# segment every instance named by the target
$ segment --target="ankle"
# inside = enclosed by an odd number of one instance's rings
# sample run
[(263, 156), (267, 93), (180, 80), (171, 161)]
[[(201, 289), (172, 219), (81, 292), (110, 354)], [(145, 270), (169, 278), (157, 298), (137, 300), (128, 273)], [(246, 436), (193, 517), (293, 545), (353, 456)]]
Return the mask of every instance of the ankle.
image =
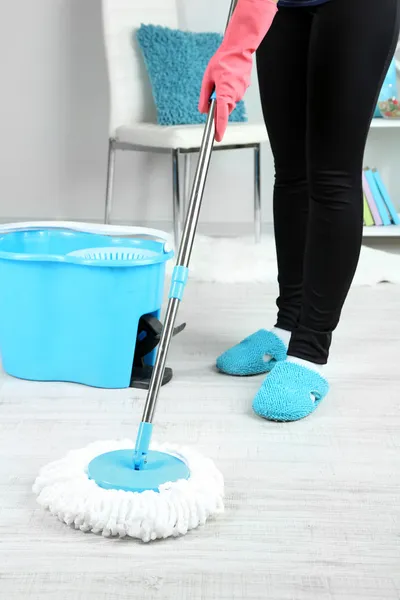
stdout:
[(294, 356), (288, 355), (287, 360), (288, 362), (292, 363), (297, 364), (304, 367), (316, 372), (322, 375), (324, 369), (326, 365), (317, 364), (307, 360), (299, 358)]
[(272, 327), (271, 332), (277, 336), (283, 343), (286, 347), (286, 349), (289, 345), (292, 333), (289, 331), (282, 329), (278, 327)]

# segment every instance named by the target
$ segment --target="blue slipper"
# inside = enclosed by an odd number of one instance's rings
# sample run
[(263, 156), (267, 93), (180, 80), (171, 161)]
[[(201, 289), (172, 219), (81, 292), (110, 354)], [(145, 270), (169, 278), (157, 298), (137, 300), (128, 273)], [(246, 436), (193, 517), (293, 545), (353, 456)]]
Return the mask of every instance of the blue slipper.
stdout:
[(326, 379), (317, 373), (303, 366), (285, 361), (279, 363), (265, 379), (253, 402), (253, 410), (260, 416), (269, 420), (286, 422), (298, 420), (306, 417), (316, 410), (320, 403), (329, 391), (329, 385)]
[[(217, 368), (225, 374), (237, 376), (248, 376), (266, 373), (270, 372), (277, 362), (285, 360), (287, 355), (287, 349), (285, 345), (278, 336), (271, 332), (266, 330), (260, 330), (244, 340), (221, 355), (216, 362)], [(265, 361), (264, 359), (266, 355), (273, 356), (271, 360)]]

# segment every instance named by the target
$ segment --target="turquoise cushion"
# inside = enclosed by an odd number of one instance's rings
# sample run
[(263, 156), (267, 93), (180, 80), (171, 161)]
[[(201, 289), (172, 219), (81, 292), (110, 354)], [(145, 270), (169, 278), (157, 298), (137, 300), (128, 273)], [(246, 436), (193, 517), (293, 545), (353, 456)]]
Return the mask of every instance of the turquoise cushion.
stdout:
[[(157, 110), (157, 123), (163, 125), (200, 124), (205, 122), (206, 116), (199, 113), (198, 106), (201, 84), (205, 70), (210, 59), (218, 48), (222, 40), (222, 36), (216, 33), (196, 33), (177, 30), (151, 25), (142, 25), (135, 33), (142, 52), (152, 87), (153, 95)], [(230, 121), (237, 122), (247, 122), (245, 107), (242, 100), (230, 116)]]

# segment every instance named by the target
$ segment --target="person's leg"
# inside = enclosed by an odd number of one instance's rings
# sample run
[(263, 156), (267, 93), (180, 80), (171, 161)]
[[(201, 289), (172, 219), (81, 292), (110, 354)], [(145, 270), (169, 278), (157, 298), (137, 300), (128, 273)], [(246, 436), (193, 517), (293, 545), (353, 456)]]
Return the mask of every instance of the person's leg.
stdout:
[(307, 239), (304, 261), (302, 307), (298, 327), (292, 334), (287, 360), (279, 363), (265, 380), (253, 403), (254, 412), (265, 418), (282, 421), (295, 420), (306, 416), (313, 411), (329, 390), (328, 382), (318, 373), (318, 366), (327, 362), (332, 332), (336, 328), (357, 264), (361, 245), (363, 212), (362, 203), (362, 164), (365, 144), (378, 95), (395, 48), (399, 30), (400, 0), (332, 0), (313, 9), (314, 16), (311, 35), (308, 76), (307, 153), (308, 178), (310, 199)]
[(362, 238), (363, 215), (362, 174), (364, 150), (371, 120), (380, 90), (397, 42), (399, 30), (400, 0), (333, 0), (316, 8), (311, 35), (308, 82), (308, 116), (307, 149), (310, 202), (307, 242), (304, 263), (302, 309), (298, 329), (293, 333), (289, 347), (289, 355), (319, 364), (327, 362), (332, 333), (338, 324), (342, 308), (352, 282), (359, 258)]
[(286, 359), (286, 353), (291, 333), (297, 326), (301, 308), (303, 257), (305, 245), (308, 207), (306, 152), (307, 65), (312, 16), (307, 10), (282, 9), (278, 11), (271, 28), (257, 52), (257, 62), (260, 93), (264, 116), (274, 157), (276, 176), (274, 190), (274, 219), (279, 278), (278, 319), (275, 327), (270, 330), (262, 329), (218, 357), (217, 366), (220, 371), (232, 375), (251, 375), (268, 372), (275, 366), (277, 361)]
[(309, 202), (307, 178), (306, 151), (306, 132), (308, 59), (312, 21), (312, 16), (307, 9), (293, 9), (283, 8), (278, 11), (271, 29), (257, 51), (257, 67), (261, 101), (275, 166), (275, 180), (273, 202), (274, 226), (278, 268), (279, 296), (277, 301), (278, 309), (277, 327), (291, 332), (297, 327), (301, 309), (303, 278), (303, 261), (305, 249)]

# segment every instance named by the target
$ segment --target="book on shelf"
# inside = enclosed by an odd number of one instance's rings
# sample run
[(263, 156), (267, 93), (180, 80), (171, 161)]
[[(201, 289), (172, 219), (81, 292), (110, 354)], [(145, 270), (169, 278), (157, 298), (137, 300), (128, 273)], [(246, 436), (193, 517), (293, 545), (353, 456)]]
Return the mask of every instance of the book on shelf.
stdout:
[(368, 181), (366, 175), (366, 170), (364, 170), (362, 174), (362, 183), (365, 197), (368, 205), (375, 225), (378, 226), (384, 225), (377, 206)]
[(369, 188), (383, 224), (385, 226), (391, 225), (391, 220), (387, 209), (383, 199), (376, 183), (375, 178), (373, 174), (371, 169), (365, 169), (365, 176), (367, 180)]
[(364, 192), (363, 201), (363, 207), (364, 221), (364, 225), (368, 227), (373, 226), (375, 225), (373, 217), (366, 197)]
[(389, 214), (390, 219), (394, 225), (400, 225), (400, 218), (390, 197), (387, 189), (377, 169), (372, 169), (373, 177), (374, 175), (375, 182), (385, 204)]
[(393, 225), (400, 225), (400, 218), (390, 197), (387, 189), (377, 169), (364, 168), (362, 176), (362, 180), (364, 196), (364, 222), (366, 226), (370, 221), (369, 215), (367, 210), (366, 203), (370, 211), (371, 215), (375, 225), (382, 225), (386, 226)]

